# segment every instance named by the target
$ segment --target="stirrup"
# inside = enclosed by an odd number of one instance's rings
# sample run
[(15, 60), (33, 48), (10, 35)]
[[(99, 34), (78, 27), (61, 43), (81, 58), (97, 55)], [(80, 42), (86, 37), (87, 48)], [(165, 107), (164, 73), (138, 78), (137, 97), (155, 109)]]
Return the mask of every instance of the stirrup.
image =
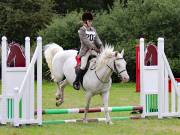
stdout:
[(75, 82), (74, 81), (73, 86), (75, 90), (79, 90), (80, 88), (80, 83), (79, 82)]

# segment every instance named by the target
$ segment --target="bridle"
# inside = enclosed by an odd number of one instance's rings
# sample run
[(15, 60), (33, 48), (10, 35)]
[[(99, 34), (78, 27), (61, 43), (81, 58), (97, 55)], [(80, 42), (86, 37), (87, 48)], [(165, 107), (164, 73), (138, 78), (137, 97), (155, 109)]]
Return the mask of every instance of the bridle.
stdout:
[(108, 65), (106, 66), (111, 69), (111, 71), (115, 72), (118, 76), (119, 78), (120, 76), (120, 74), (128, 70), (124, 69), (119, 72), (118, 71), (116, 65), (116, 60), (123, 60), (125, 58), (118, 58), (114, 60), (114, 64), (112, 65), (114, 65), (114, 69), (112, 68)]
[[(124, 69), (119, 72), (118, 71), (116, 65), (116, 60), (121, 60), (122, 59), (123, 60), (125, 58), (116, 58), (118, 59), (114, 59), (113, 63), (114, 62), (113, 66), (114, 65), (113, 69), (112, 67), (110, 67), (107, 63), (106, 65), (110, 70), (111, 68), (111, 71), (115, 72), (118, 76), (119, 78), (120, 76), (120, 74), (128, 70)], [(97, 74), (96, 70), (95, 69), (95, 74), (98, 79), (101, 83), (109, 83), (109, 81), (107, 82), (102, 81)]]

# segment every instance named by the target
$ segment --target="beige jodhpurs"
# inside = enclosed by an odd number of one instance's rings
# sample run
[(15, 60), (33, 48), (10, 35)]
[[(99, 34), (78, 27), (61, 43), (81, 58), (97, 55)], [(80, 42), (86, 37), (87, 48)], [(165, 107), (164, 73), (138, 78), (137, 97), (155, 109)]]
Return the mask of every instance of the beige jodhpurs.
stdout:
[(98, 55), (96, 51), (92, 50), (88, 50), (86, 54), (85, 55), (81, 57), (81, 65), (80, 69), (84, 70), (86, 67), (88, 59), (90, 55), (94, 55), (97, 56)]

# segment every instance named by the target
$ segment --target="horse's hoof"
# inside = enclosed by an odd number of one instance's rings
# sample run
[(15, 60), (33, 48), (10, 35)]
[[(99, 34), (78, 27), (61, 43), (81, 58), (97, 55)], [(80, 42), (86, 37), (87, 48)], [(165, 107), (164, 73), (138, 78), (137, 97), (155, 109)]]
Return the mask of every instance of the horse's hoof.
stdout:
[(60, 100), (62, 97), (60, 95), (56, 95), (56, 100)]
[(106, 121), (107, 124), (109, 125), (113, 125), (113, 123), (110, 119), (110, 121)]
[(59, 100), (61, 98), (58, 96), (57, 95), (56, 100)]
[(83, 119), (83, 123), (87, 124), (88, 122), (88, 120), (87, 119)]
[(60, 101), (62, 102), (57, 101), (56, 104), (57, 108), (58, 107), (65, 101)]
[(59, 107), (60, 106), (59, 102), (56, 102), (56, 106)]
[(110, 121), (105, 122), (109, 125), (113, 125), (113, 123), (114, 122)]
[(80, 89), (80, 85), (79, 82), (75, 82), (73, 83), (73, 87), (75, 90), (79, 90)]

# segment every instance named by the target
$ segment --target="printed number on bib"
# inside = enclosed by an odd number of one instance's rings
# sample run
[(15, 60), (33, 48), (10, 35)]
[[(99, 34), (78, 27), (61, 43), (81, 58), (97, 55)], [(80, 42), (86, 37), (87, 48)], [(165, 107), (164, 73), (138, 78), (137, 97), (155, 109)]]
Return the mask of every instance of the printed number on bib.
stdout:
[(94, 31), (86, 31), (87, 38), (91, 41), (94, 41), (96, 34)]

